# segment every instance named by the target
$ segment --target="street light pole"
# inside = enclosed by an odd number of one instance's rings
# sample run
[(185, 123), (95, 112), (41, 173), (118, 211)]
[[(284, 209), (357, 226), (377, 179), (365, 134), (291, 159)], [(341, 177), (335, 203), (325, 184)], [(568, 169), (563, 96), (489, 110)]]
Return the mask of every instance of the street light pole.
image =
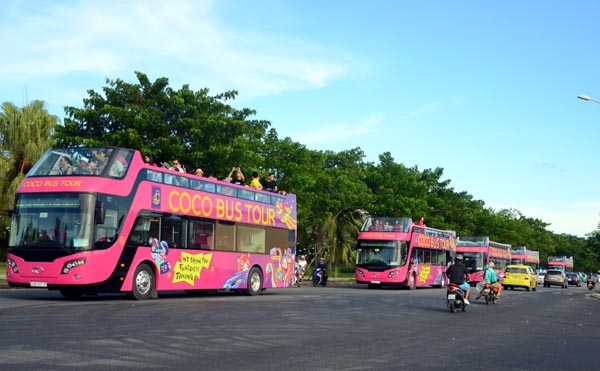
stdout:
[(587, 101), (591, 101), (600, 104), (600, 101), (592, 98), (584, 94), (581, 94), (576, 97), (578, 98)]

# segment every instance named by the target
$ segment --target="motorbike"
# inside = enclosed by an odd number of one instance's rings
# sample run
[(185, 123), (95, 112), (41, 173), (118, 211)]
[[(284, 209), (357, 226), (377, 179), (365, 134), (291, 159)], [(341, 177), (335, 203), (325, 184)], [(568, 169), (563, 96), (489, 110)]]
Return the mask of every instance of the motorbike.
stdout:
[(321, 268), (317, 267), (314, 272), (313, 275), (313, 286), (317, 286), (320, 285), (324, 287), (327, 285), (328, 276), (327, 269), (325, 268)]
[(465, 312), (466, 306), (464, 300), (464, 292), (458, 285), (450, 283), (447, 287), (447, 291), (446, 295), (447, 299), (447, 307), (449, 308), (450, 312), (454, 312), (460, 309)]
[(595, 287), (595, 281), (592, 279), (588, 279), (587, 283), (587, 287), (589, 290), (593, 290)]
[(301, 284), (302, 284), (305, 272), (305, 268), (300, 266), (297, 266), (295, 272), (296, 284), (299, 288)]
[(491, 283), (486, 283), (483, 290), (483, 295), (487, 304), (491, 303), (495, 304), (495, 303), (497, 299), (498, 290), (496, 287), (492, 287)]

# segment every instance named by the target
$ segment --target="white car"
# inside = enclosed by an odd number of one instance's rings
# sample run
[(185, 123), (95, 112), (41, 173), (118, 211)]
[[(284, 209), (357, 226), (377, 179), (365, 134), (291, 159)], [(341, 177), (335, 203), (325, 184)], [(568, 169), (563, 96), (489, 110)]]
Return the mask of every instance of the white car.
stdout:
[(537, 282), (538, 284), (542, 284), (543, 286), (544, 282), (544, 278), (546, 273), (544, 272), (539, 272), (538, 275)]

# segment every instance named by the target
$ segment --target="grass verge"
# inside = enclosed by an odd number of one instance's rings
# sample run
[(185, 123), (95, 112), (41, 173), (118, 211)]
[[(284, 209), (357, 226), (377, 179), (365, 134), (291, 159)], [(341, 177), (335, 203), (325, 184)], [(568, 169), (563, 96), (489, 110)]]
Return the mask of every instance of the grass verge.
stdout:
[[(0, 262), (0, 276), (4, 277), (6, 274), (6, 263), (4, 262)], [(0, 278), (0, 288), (7, 288), (8, 286), (6, 279), (2, 278)]]

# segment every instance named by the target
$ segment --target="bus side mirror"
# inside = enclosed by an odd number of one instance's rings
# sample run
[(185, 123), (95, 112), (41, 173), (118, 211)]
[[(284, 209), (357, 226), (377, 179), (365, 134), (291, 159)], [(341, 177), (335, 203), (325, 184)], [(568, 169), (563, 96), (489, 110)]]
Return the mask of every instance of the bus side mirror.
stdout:
[(96, 201), (95, 206), (95, 212), (94, 216), (96, 225), (97, 224), (104, 224), (105, 220), (106, 211), (104, 205), (102, 201)]

